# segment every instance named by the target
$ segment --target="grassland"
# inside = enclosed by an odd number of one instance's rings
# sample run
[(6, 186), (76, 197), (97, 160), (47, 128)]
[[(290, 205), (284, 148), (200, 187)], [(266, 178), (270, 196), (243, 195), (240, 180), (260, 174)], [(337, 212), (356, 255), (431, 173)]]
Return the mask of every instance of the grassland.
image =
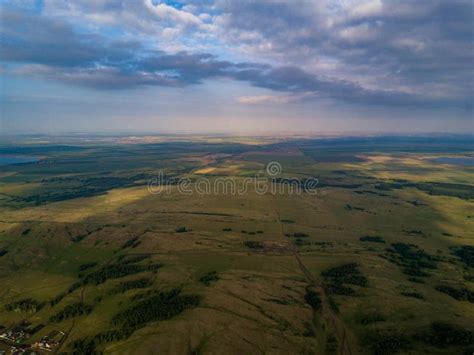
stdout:
[[(294, 139), (233, 138), (230, 143), (221, 138), (147, 137), (145, 141), (123, 136), (114, 140), (68, 142), (59, 137), (38, 146), (36, 139), (0, 146), (0, 154), (26, 154), (41, 157), (36, 163), (0, 166), (0, 325), (10, 330), (25, 320), (31, 323), (27, 329), (45, 325), (19, 344), (30, 344), (55, 331), (65, 332), (54, 352), (83, 354), (102, 352), (109, 354), (154, 353), (249, 353), (380, 354), (408, 352), (413, 354), (471, 352), (474, 345), (474, 167), (434, 163), (432, 159), (442, 156), (474, 156), (472, 140), (463, 138), (427, 139), (422, 138)], [(192, 189), (202, 178), (212, 182), (225, 177), (241, 188), (253, 175), (266, 176), (266, 164), (278, 162), (283, 169), (279, 178), (301, 179), (316, 178), (319, 182), (316, 193), (259, 193), (251, 181), (245, 194), (211, 193), (183, 194), (175, 183), (166, 192), (151, 194), (146, 185), (161, 173), (165, 180), (188, 178)]]

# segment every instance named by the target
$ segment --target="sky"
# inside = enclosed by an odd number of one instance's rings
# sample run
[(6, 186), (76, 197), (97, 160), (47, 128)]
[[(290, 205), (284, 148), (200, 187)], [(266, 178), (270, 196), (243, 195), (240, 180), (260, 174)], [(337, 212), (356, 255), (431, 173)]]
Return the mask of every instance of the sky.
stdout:
[(0, 0), (0, 134), (85, 132), (94, 133), (209, 133), (248, 134), (409, 133), (474, 133), (473, 97), (474, 93), (474, 4), (473, 0), (388, 0), (238, 1), (210, 0), (196, 1), (120, 0)]

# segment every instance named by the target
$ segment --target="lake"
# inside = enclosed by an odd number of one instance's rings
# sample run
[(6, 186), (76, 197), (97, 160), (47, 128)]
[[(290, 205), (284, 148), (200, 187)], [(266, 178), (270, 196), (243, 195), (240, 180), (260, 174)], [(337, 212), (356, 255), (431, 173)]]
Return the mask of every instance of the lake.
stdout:
[(474, 166), (474, 157), (439, 157), (441, 158), (436, 158), (431, 160), (431, 161), (444, 164), (451, 164), (465, 166)]
[(32, 156), (9, 155), (0, 155), (0, 166), (15, 164), (36, 162), (40, 159), (39, 158)]

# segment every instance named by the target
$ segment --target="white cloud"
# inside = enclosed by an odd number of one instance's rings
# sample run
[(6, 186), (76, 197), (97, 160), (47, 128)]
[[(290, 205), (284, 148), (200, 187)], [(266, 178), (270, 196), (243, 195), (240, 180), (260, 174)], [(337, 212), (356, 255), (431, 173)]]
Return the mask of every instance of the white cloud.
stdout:
[(394, 46), (395, 46), (402, 49), (407, 49), (415, 52), (419, 52), (423, 50), (426, 46), (425, 42), (421, 40), (414, 38), (398, 38), (393, 41)]
[(383, 7), (382, 1), (378, 0), (372, 0), (366, 2), (360, 3), (354, 6), (351, 10), (351, 14), (353, 17), (357, 17), (359, 18), (363, 17), (367, 17), (379, 15), (382, 11)]
[(339, 32), (339, 36), (344, 40), (350, 43), (357, 43), (374, 40), (378, 36), (377, 30), (373, 28), (367, 23), (362, 24), (357, 26), (348, 27), (343, 29)]
[(148, 10), (160, 18), (164, 20), (170, 20), (179, 24), (186, 26), (197, 26), (202, 23), (200, 19), (192, 13), (180, 10), (168, 5), (161, 3), (157, 5), (153, 5), (151, 0), (144, 0), (145, 5)]

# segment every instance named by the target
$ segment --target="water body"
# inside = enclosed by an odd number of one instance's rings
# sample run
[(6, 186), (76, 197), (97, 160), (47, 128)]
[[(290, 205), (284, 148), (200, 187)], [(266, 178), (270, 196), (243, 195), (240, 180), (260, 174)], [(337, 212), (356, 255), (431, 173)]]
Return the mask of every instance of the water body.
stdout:
[(0, 166), (16, 164), (27, 163), (35, 162), (39, 160), (39, 158), (33, 156), (29, 156), (9, 155), (0, 155)]
[(474, 157), (442, 157), (433, 159), (431, 160), (438, 163), (447, 164), (451, 164), (465, 166), (474, 166)]

